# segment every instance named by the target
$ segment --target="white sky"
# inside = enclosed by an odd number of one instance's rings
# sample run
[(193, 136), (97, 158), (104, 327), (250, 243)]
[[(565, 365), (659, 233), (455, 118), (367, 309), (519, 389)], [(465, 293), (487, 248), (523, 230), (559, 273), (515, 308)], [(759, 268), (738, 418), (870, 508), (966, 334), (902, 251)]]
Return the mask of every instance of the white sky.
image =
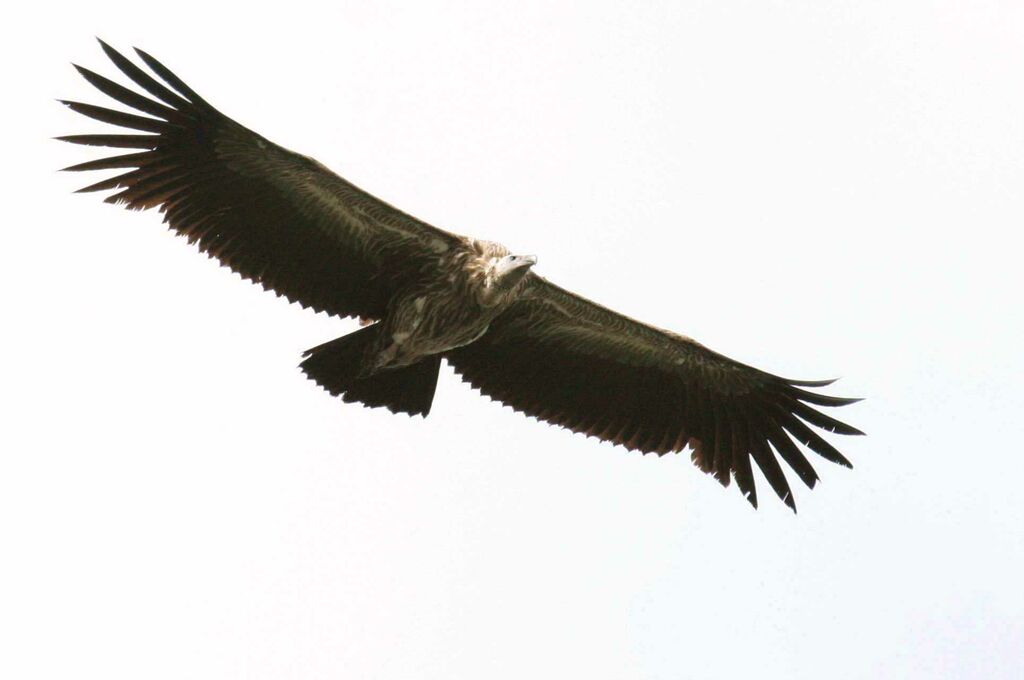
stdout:
[[(5, 97), (2, 389), (0, 484), (0, 676), (7, 678), (822, 678), (1018, 678), (1024, 646), (1024, 539), (1020, 232), (1024, 215), (1024, 6), (1017, 2), (714, 2), (449, 4), (283, 3), (272, 9), (220, 9), (211, 2), (34, 4), (1, 43)], [(427, 421), (341, 404), (298, 373), (299, 352), (354, 328), (264, 294), (169, 235), (155, 213), (133, 214), (69, 192), (90, 180), (53, 171), (98, 154), (46, 138), (100, 129), (52, 102), (57, 97), (106, 102), (66, 64), (72, 61), (113, 75), (92, 36), (151, 51), (227, 114), (287, 147), (315, 156), (348, 179), (429, 222), (540, 255), (539, 273), (625, 313), (687, 334), (735, 358), (796, 378), (844, 377), (831, 393), (869, 398), (836, 414), (870, 433), (867, 438), (832, 438), (855, 463), (853, 472), (816, 461), (823, 483), (812, 492), (795, 486), (800, 515), (792, 516), (761, 482), (760, 511), (694, 469), (686, 457), (646, 458), (525, 419), (479, 397), (445, 368)]]

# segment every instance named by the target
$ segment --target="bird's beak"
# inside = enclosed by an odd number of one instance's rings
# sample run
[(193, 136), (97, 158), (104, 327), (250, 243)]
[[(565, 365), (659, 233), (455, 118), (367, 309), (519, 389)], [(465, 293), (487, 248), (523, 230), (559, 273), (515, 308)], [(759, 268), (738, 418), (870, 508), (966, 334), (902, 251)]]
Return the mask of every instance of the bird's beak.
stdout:
[(505, 257), (495, 264), (494, 275), (495, 279), (503, 281), (506, 287), (515, 285), (525, 276), (537, 261), (537, 257), (532, 255), (526, 256), (515, 255)]

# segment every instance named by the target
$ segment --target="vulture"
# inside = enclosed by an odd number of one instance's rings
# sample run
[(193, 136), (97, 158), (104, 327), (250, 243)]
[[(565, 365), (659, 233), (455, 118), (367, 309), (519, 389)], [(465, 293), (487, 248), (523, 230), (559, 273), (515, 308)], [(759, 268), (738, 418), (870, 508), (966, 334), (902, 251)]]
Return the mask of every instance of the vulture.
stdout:
[(858, 402), (814, 391), (834, 381), (787, 380), (725, 357), (684, 336), (636, 321), (559, 287), (533, 272), (536, 257), (511, 253), (502, 245), (442, 231), (368, 194), (309, 157), (284, 149), (222, 114), (161, 63), (142, 50), (135, 50), (142, 66), (100, 41), (101, 48), (134, 89), (79, 66), (74, 67), (94, 87), (133, 112), (60, 99), (76, 113), (129, 130), (114, 133), (61, 136), (64, 142), (126, 150), (65, 168), (71, 171), (117, 170), (119, 174), (79, 189), (83, 192), (112, 191), (104, 200), (134, 210), (158, 208), (169, 228), (243, 277), (300, 305), (341, 317), (359, 318), (361, 329), (305, 351), (300, 368), (312, 380), (342, 400), (424, 417), (430, 412), (442, 358), (480, 393), (538, 419), (633, 450), (661, 455), (688, 449), (695, 464), (726, 487), (732, 479), (755, 509), (757, 501), (751, 458), (779, 498), (795, 511), (795, 501), (779, 458), (810, 488), (819, 480), (803, 449), (849, 468), (850, 462), (815, 430), (847, 435), (863, 434), (819, 409)]

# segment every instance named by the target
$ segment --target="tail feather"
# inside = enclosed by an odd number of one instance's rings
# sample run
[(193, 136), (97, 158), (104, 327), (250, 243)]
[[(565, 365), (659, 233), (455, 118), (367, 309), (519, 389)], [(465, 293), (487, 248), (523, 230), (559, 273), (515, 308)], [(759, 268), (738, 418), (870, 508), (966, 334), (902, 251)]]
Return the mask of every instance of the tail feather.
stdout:
[(333, 395), (342, 397), (345, 402), (358, 402), (371, 407), (385, 407), (394, 413), (425, 416), (429, 414), (436, 386), (440, 365), (441, 356), (428, 357), (415, 364), (398, 368), (381, 370), (367, 377), (359, 377), (370, 346), (376, 337), (377, 328), (374, 324), (306, 351), (300, 369), (310, 378)]

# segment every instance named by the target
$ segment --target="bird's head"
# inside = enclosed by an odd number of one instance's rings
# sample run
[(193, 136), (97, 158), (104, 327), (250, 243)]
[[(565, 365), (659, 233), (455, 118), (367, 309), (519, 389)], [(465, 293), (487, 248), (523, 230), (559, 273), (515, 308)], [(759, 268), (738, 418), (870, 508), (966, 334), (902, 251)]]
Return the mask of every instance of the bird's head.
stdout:
[(467, 263), (467, 268), (471, 271), (480, 303), (487, 307), (507, 303), (518, 294), (529, 271), (538, 262), (534, 255), (513, 255), (503, 246), (490, 242), (475, 240), (473, 244), (478, 254)]
[(502, 290), (509, 290), (515, 287), (525, 276), (533, 265), (537, 264), (537, 258), (532, 255), (507, 255), (494, 260), (492, 274), (493, 285)]

